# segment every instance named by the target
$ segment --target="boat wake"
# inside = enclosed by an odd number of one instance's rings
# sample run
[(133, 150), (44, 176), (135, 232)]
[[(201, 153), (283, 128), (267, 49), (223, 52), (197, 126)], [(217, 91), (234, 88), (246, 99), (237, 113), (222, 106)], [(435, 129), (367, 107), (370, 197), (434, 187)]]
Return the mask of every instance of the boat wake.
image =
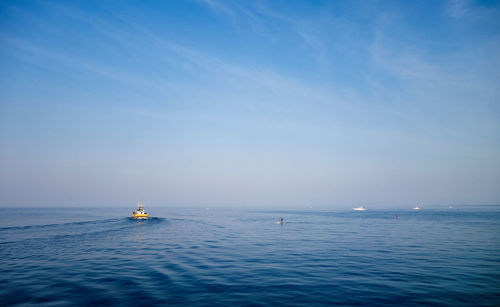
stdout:
[(67, 226), (80, 225), (84, 225), (101, 224), (119, 221), (124, 219), (119, 218), (115, 218), (113, 219), (94, 220), (84, 221), (73, 222), (59, 223), (48, 224), (34, 225), (10, 226), (8, 227), (0, 227), (0, 232), (4, 231), (17, 230), (40, 229), (44, 229), (44, 230), (52, 228), (58, 228)]
[(32, 225), (28, 225), (4, 227), (0, 227), (0, 244), (5, 244), (28, 240), (35, 240), (58, 239), (82, 236), (102, 236), (107, 233), (119, 232), (128, 229), (133, 225), (140, 224), (146, 226), (151, 226), (167, 222), (167, 219), (160, 217), (154, 217), (146, 219), (135, 219), (131, 217), (95, 220), (62, 223), (56, 224)]
[(160, 217), (151, 217), (143, 219), (139, 219), (131, 217), (124, 218), (131, 222), (137, 223), (139, 222), (143, 222), (151, 224), (158, 223), (166, 222), (167, 220), (166, 218)]

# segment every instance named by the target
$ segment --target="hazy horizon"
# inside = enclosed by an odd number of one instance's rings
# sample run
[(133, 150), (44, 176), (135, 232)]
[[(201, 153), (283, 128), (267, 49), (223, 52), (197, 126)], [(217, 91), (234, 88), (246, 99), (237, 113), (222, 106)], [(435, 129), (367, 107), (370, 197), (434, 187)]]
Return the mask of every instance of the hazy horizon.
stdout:
[[(169, 210), (173, 212), (184, 209), (202, 212), (225, 212), (235, 210), (239, 211), (274, 212), (284, 214), (288, 212), (351, 212), (354, 208), (364, 204), (346, 205), (348, 204), (335, 204), (322, 206), (294, 205), (290, 206), (285, 204), (280, 205), (258, 204), (243, 205), (235, 204), (204, 206), (200, 204), (189, 205), (185, 204), (145, 203), (145, 211), (149, 213), (151, 217), (163, 217), (166, 209), (168, 214)], [(443, 212), (443, 210), (451, 212), (461, 212), (473, 209), (476, 210), (493, 210), (498, 211), (500, 208), (500, 204), (418, 204), (400, 204), (392, 205), (384, 204), (364, 205), (367, 211), (395, 211), (392, 213), (417, 212), (412, 208), (419, 206), (420, 210), (432, 212), (434, 211)], [(131, 202), (127, 203), (77, 204), (66, 205), (62, 204), (57, 205), (45, 204), (34, 205), (24, 204), (19, 204), (15, 206), (0, 205), (1, 208), (14, 208), (24, 210), (36, 209), (63, 210), (67, 209), (84, 210), (94, 209), (96, 208), (114, 210), (120, 210), (119, 214), (127, 215), (137, 207), (137, 203)]]
[(177, 206), (201, 207), (349, 209), (360, 204), (373, 208), (402, 208), (469, 204), (500, 205), (500, 3), (492, 1), (248, 1), (195, 0), (154, 2), (116, 1), (3, 1), (0, 8), (0, 206), (134, 206), (141, 199), (151, 206)]

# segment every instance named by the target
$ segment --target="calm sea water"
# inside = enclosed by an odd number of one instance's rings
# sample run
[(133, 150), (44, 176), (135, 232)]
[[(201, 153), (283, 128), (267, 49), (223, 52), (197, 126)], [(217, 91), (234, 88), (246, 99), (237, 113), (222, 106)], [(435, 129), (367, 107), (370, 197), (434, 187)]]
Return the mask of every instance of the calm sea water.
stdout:
[[(105, 209), (98, 212), (92, 209), (3, 209), (0, 218), (0, 305), (32, 304), (63, 305), (88, 305), (92, 304), (123, 305), (311, 305), (339, 304), (344, 305), (500, 305), (500, 207), (466, 207), (440, 210), (398, 211), (400, 219), (395, 219), (395, 210), (369, 210), (362, 212), (249, 211), (225, 210), (147, 208), (153, 219), (140, 221), (127, 218), (133, 208)], [(281, 215), (286, 222), (281, 225), (276, 222)]]

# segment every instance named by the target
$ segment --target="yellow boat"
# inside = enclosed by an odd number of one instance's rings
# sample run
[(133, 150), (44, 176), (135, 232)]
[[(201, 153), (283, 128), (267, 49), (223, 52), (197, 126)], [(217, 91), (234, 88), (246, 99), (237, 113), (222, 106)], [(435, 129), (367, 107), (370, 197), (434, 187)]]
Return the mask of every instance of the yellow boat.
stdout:
[(142, 200), (138, 205), (137, 211), (133, 211), (132, 213), (132, 217), (135, 219), (147, 219), (149, 214), (144, 211), (144, 206)]

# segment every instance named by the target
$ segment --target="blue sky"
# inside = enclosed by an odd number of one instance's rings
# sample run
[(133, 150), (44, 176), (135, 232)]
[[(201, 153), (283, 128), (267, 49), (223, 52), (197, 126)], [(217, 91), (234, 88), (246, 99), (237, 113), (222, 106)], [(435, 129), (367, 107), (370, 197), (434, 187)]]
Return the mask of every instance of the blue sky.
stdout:
[(362, 204), (373, 207), (407, 207), (416, 204), (499, 204), (500, 196), (500, 1), (241, 1), (1, 1), (0, 7), (0, 206), (51, 205), (55, 206), (128, 205), (143, 199), (148, 204), (171, 206), (202, 206), (312, 208), (346, 208)]

